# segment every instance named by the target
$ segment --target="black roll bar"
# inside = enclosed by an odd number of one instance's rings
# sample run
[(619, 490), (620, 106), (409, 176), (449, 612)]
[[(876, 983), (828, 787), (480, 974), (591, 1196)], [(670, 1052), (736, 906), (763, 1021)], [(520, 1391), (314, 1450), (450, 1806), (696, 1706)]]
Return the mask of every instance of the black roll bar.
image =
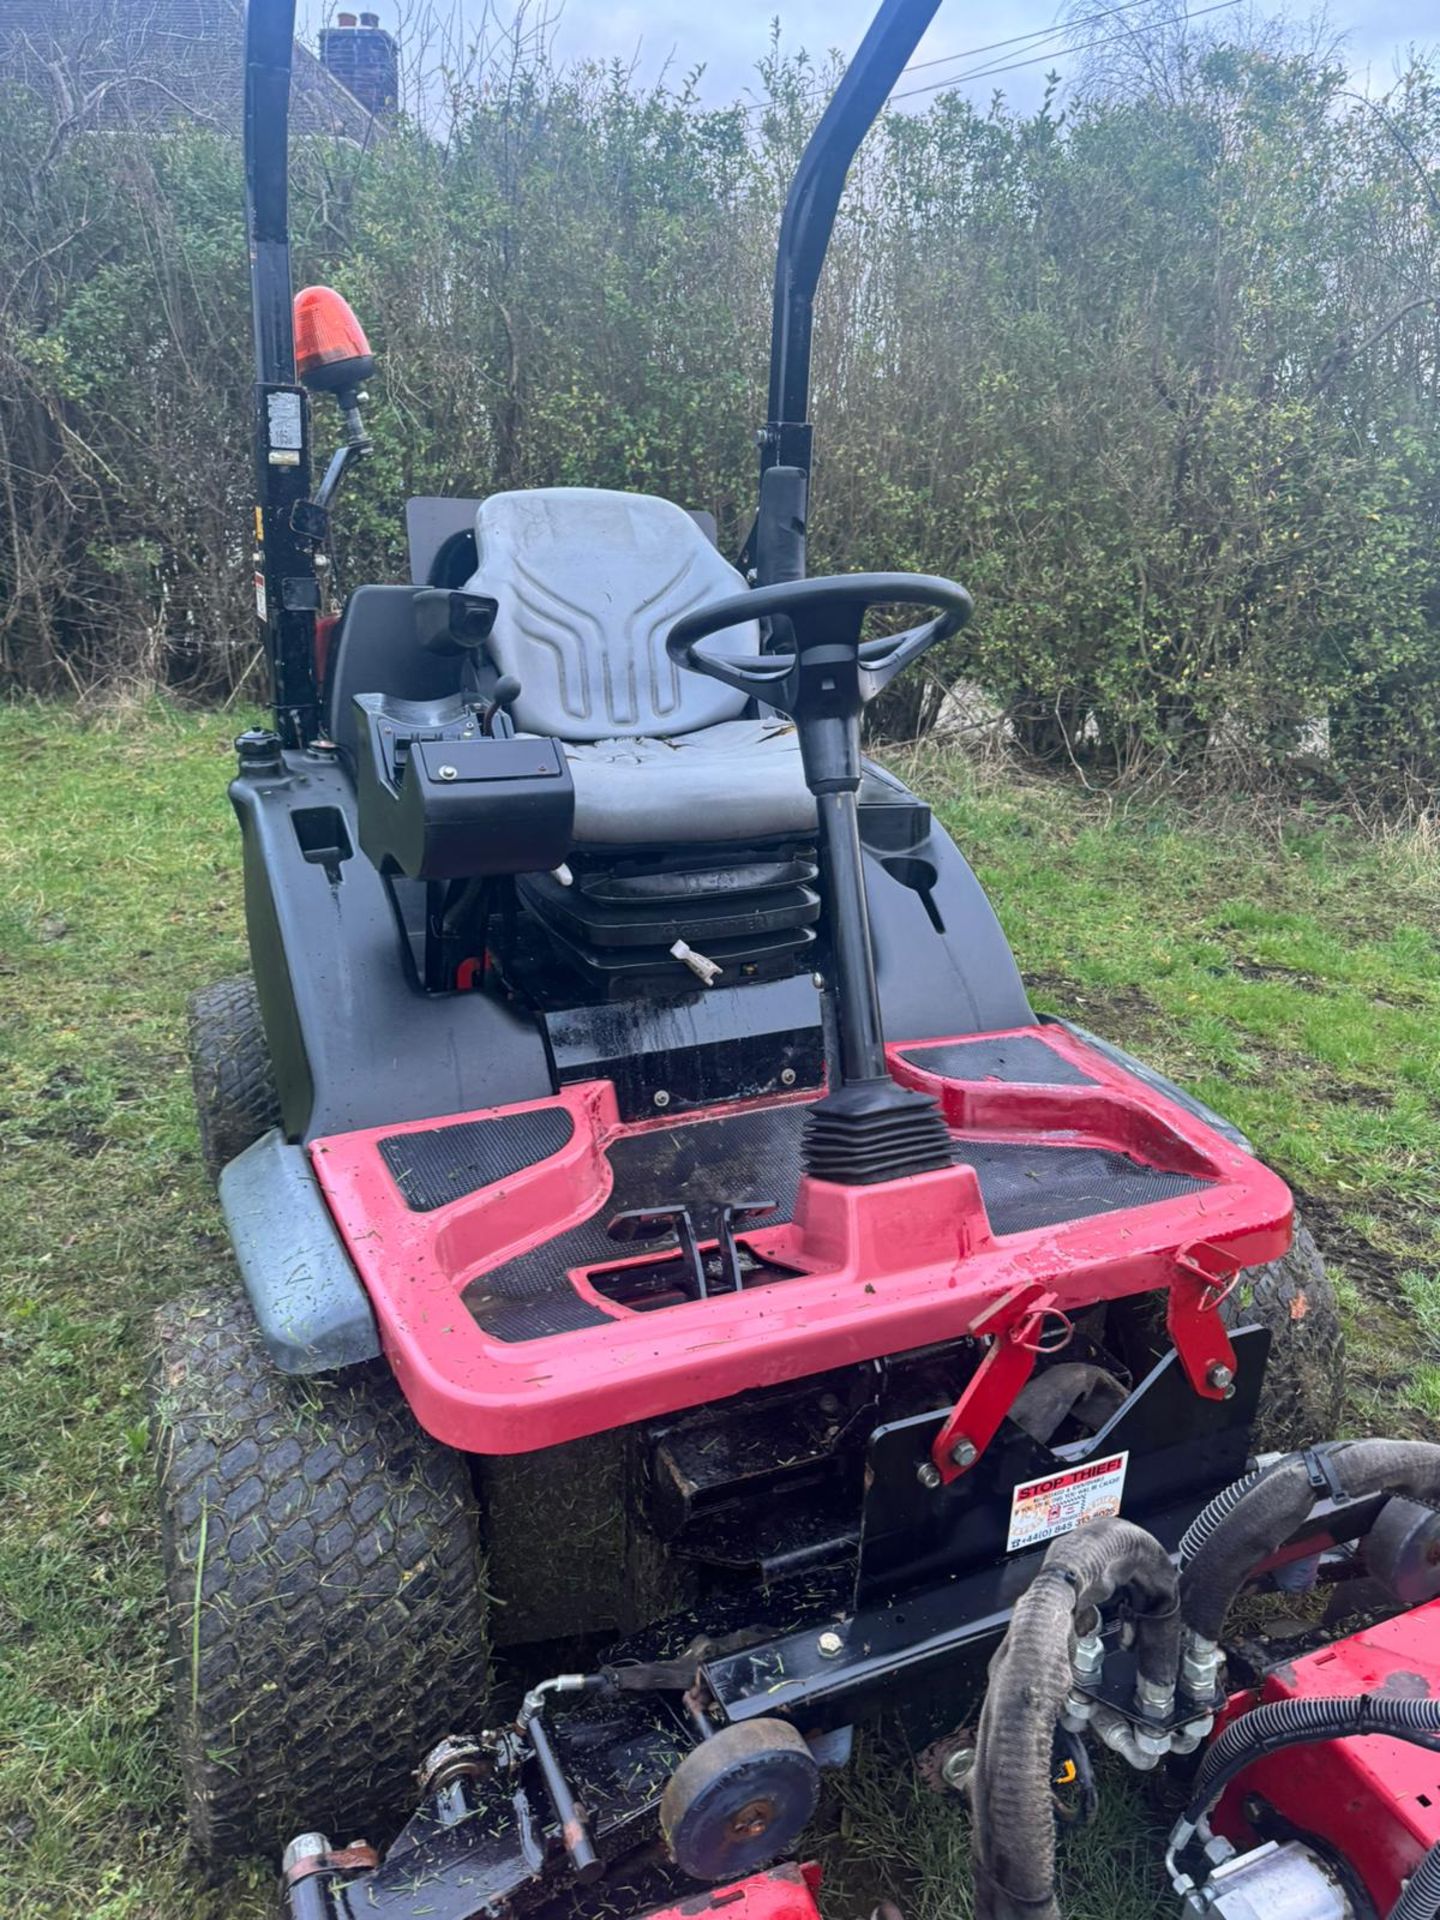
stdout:
[(781, 223), (774, 285), (768, 419), (762, 442), (762, 472), (775, 463), (809, 468), (810, 432), (808, 417), (810, 358), (814, 299), (843, 188), (854, 156), (938, 9), (940, 0), (884, 0), (805, 147), (788, 195)]
[(808, 490), (813, 435), (808, 413), (814, 300), (843, 189), (855, 154), (938, 9), (940, 0), (884, 0), (805, 147), (789, 191), (780, 227), (774, 285), (767, 425), (760, 432), (760, 493), (757, 517), (742, 558), (761, 586), (803, 577)]
[(248, 0), (245, 19), (244, 149), (255, 368), (254, 435), (257, 552), (255, 580), (258, 627), (269, 665), (276, 730), (288, 747), (304, 746), (320, 731), (314, 661), (314, 622), (321, 602), (312, 542), (297, 531), (294, 510), (310, 496), (310, 441), (307, 399), (295, 376), (288, 208), (288, 117), (296, 0)]

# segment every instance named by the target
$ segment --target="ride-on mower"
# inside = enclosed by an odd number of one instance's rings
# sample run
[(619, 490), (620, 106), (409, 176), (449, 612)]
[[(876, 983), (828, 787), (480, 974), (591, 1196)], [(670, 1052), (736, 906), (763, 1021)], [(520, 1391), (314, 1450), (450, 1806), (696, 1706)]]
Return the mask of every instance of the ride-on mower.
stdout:
[[(256, 350), (257, 602), (275, 723), (240, 735), (235, 783), (253, 973), (196, 996), (191, 1037), (202, 1142), (232, 1235), (244, 1291), (177, 1302), (161, 1314), (156, 1417), (182, 1769), (193, 1845), (204, 1859), (280, 1846), (290, 1920), (642, 1909), (814, 1920), (814, 1872), (798, 1862), (824, 1768), (845, 1766), (856, 1726), (886, 1713), (973, 1804), (977, 1911), (1052, 1916), (1056, 1778), (1087, 1780), (1097, 1742), (1140, 1768), (1198, 1766), (1171, 1843), (1172, 1882), (1193, 1911), (1279, 1917), (1432, 1913), (1440, 1823), (1440, 1613), (1440, 1449), (1378, 1441), (1281, 1453), (1333, 1429), (1341, 1350), (1333, 1297), (1286, 1188), (1222, 1119), (1108, 1042), (1033, 1010), (985, 895), (924, 802), (860, 752), (864, 704), (970, 616), (961, 585), (902, 573), (806, 577), (811, 305), (847, 167), (937, 2), (886, 0), (803, 155), (780, 229), (769, 406), (754, 527), (732, 568), (706, 515), (645, 495), (566, 487), (408, 503), (411, 583), (358, 587), (332, 617), (319, 556), (344, 469), (364, 452), (369, 345), (345, 303), (325, 288), (291, 296), (285, 134), (294, 0), (250, 0), (245, 114)], [(1301, 1589), (1322, 1579), (1388, 1623), (1276, 1664), (1260, 1637), (1226, 1638), (1230, 1600), (1258, 1577)], [(312, 494), (310, 395), (337, 397), (346, 438)], [(910, 626), (865, 637), (874, 607), (910, 609)]]

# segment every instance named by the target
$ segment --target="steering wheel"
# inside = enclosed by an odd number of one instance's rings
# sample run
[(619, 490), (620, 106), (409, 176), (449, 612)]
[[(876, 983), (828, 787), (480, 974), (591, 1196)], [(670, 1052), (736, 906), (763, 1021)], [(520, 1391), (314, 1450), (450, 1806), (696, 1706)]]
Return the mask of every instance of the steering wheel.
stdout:
[[(930, 647), (957, 632), (969, 618), (974, 603), (964, 587), (939, 577), (900, 573), (857, 573), (781, 583), (748, 591), (700, 607), (675, 623), (665, 639), (670, 659), (796, 718), (803, 732), (806, 719), (855, 717), (895, 676)], [(790, 625), (792, 644), (757, 656), (699, 644), (717, 632), (766, 617)], [(900, 633), (866, 642), (859, 639), (865, 614), (871, 607), (895, 604), (932, 609), (935, 617)]]

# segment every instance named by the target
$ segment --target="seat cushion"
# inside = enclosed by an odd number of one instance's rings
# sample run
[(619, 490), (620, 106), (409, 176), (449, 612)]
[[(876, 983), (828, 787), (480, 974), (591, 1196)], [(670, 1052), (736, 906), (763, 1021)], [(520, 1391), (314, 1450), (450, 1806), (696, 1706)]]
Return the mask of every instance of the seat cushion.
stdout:
[(782, 718), (734, 719), (684, 735), (564, 744), (575, 787), (574, 841), (577, 846), (625, 846), (695, 844), (757, 840), (815, 831), (815, 803), (805, 784), (794, 725)]
[[(668, 659), (664, 637), (677, 619), (700, 605), (744, 591), (745, 583), (681, 508), (656, 497), (585, 488), (547, 488), (499, 493), (481, 503), (476, 518), (478, 569), (468, 586), (495, 599), (498, 612), (486, 647), (499, 672), (516, 677), (522, 690), (512, 709), (518, 729), (573, 741), (606, 741), (618, 738), (689, 733), (741, 715), (745, 697)], [(727, 650), (759, 652), (759, 626), (752, 622), (726, 632)]]

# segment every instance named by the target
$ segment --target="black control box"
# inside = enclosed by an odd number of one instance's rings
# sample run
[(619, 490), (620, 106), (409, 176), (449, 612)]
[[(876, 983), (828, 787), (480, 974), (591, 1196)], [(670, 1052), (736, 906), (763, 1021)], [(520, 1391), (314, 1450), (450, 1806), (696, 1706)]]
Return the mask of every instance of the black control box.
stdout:
[(410, 734), (392, 710), (371, 708), (362, 699), (362, 749), (358, 757), (358, 831), (363, 852), (381, 871), (420, 880), (446, 880), (549, 871), (563, 863), (570, 846), (574, 812), (574, 784), (559, 742), (549, 738), (486, 736), (469, 713), (436, 727), (419, 727)]

